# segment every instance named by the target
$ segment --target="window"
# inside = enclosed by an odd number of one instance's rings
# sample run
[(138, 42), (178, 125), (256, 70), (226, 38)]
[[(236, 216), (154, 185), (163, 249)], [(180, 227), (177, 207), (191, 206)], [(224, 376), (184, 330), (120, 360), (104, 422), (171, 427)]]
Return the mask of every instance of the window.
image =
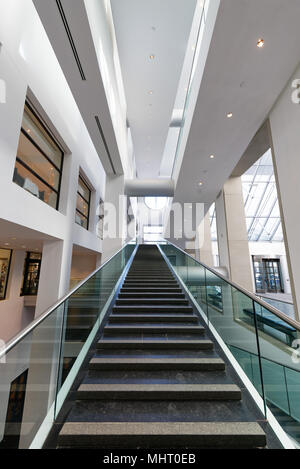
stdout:
[(91, 192), (87, 185), (81, 176), (79, 176), (77, 196), (76, 212), (75, 217), (75, 222), (84, 228), (88, 230), (89, 226), (89, 218), (90, 204)]
[(58, 209), (63, 160), (63, 153), (52, 137), (49, 132), (36, 115), (30, 105), (26, 102), (23, 118), (13, 179), (14, 182), (55, 209)]
[(163, 239), (163, 227), (162, 225), (158, 225), (156, 226), (144, 226), (144, 241), (145, 243), (150, 242), (157, 242)]
[(4, 300), (6, 297), (7, 286), (9, 274), (11, 258), (11, 255), (12, 251), (7, 249), (0, 249), (0, 300)]
[(24, 273), (23, 285), (21, 295), (26, 296), (31, 295), (35, 296), (38, 292), (39, 279), (40, 275), (41, 261), (42, 257), (41, 253), (36, 253), (28, 252), (25, 260)]

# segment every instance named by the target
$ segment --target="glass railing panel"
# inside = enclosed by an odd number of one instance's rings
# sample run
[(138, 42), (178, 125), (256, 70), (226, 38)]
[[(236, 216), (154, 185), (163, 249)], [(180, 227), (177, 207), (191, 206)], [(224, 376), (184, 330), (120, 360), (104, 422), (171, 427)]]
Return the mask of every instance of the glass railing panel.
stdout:
[(287, 395), (289, 400), (290, 414), (294, 419), (300, 422), (300, 398), (299, 400), (300, 392), (300, 375), (299, 371), (294, 370), (290, 368), (285, 367), (285, 374), (287, 389)]
[[(109, 302), (117, 288), (116, 284), (120, 278), (136, 246), (128, 244), (95, 274), (39, 323), (13, 344), (0, 350), (0, 448), (41, 448), (48, 433), (77, 373), (84, 357), (103, 319)], [(5, 349), (9, 350), (4, 354)]]
[(255, 302), (260, 353), (262, 362), (262, 373), (267, 404), (271, 404), (291, 416), (293, 408), (294, 418), (299, 419), (300, 408), (299, 395), (296, 400), (292, 389), (297, 389), (297, 383), (300, 384), (300, 365), (298, 357), (295, 353), (300, 337), (299, 331), (285, 320), (275, 314), (265, 307)]
[(0, 360), (1, 379), (0, 432), (0, 448), (29, 448), (34, 440), (38, 445), (40, 428), (49, 430), (53, 424), (60, 349), (64, 305), (61, 305), (31, 332), (27, 335), (4, 356)]
[(291, 432), (294, 438), (299, 439), (300, 405), (300, 333), (297, 324), (287, 318), (278, 311), (278, 313), (256, 301), (254, 297), (221, 277), (172, 245), (172, 251), (169, 246), (160, 246), (163, 252), (168, 255), (172, 252), (172, 265), (183, 264), (188, 271), (177, 269), (178, 274), (197, 302), (212, 325), (226, 344), (248, 377), (272, 411), (285, 420), (280, 423), (287, 433)]
[(219, 276), (174, 246), (168, 245), (160, 245), (161, 249), (167, 257), (176, 272), (193, 296), (211, 324), (215, 329), (228, 347), (234, 347), (240, 351), (238, 357), (239, 360), (243, 351), (243, 368), (248, 370), (247, 373), (257, 390), (262, 394), (262, 388), (260, 366), (258, 358), (259, 354), (256, 333), (255, 314), (253, 300), (248, 296), (234, 287), (223, 278)]
[(265, 396), (267, 404), (271, 403), (282, 410), (288, 414), (290, 413), (289, 401), (287, 389), (285, 371), (285, 367), (278, 364), (262, 358), (262, 368)]
[(57, 390), (58, 394), (56, 415), (60, 409), (65, 397), (66, 392), (59, 393), (67, 379), (72, 380), (76, 375), (81, 364), (81, 358), (82, 354), (86, 353), (90, 345), (89, 337), (94, 337), (96, 331), (99, 327), (107, 310), (106, 306), (110, 301), (116, 290), (118, 281), (127, 263), (135, 248), (135, 245), (127, 245), (122, 251), (117, 254), (100, 270), (75, 292), (66, 302), (64, 317), (64, 324), (60, 360), (60, 371)]

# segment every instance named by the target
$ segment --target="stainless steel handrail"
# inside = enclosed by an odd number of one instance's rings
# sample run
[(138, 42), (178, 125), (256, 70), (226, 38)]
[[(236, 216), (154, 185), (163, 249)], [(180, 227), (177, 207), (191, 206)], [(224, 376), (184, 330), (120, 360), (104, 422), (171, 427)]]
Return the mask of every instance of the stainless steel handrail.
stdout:
[(300, 332), (300, 323), (290, 318), (276, 308), (264, 301), (259, 298), (254, 294), (232, 281), (225, 277), (221, 274), (205, 264), (197, 260), (179, 247), (167, 240), (165, 240), (167, 243), (177, 249), (197, 263), (203, 267), (241, 292), (263, 307), (271, 312), (279, 318), (287, 323), (298, 331)]
[(0, 347), (0, 359), (6, 354), (26, 336), (31, 332), (48, 317), (50, 316), (52, 312), (56, 310), (61, 305), (90, 279), (106, 265), (127, 246), (132, 243), (132, 240), (127, 243), (123, 245), (121, 249), (120, 249), (99, 267), (92, 272), (89, 276), (84, 279), (66, 295), (60, 299), (43, 313), (38, 318), (33, 321), (25, 328), (8, 342), (5, 345), (2, 349)]

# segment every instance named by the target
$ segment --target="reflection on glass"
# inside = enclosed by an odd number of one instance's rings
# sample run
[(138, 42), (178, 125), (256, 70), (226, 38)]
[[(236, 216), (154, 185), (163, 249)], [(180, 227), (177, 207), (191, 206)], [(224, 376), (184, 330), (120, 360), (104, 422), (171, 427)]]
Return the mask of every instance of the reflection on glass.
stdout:
[(83, 180), (81, 176), (79, 176), (77, 196), (75, 218), (75, 222), (84, 228), (88, 230), (89, 222), (89, 216), (90, 204), (91, 192), (90, 190)]
[(26, 103), (22, 124), (17, 153), (15, 169), (13, 179), (15, 183), (52, 207), (56, 209), (58, 208), (59, 191), (61, 178), (63, 159), (63, 153), (52, 138), (49, 133), (33, 112), (30, 106)]
[(14, 182), (52, 207), (55, 208), (57, 207), (58, 194), (47, 185), (45, 184), (38, 178), (17, 161), (15, 167), (13, 179)]

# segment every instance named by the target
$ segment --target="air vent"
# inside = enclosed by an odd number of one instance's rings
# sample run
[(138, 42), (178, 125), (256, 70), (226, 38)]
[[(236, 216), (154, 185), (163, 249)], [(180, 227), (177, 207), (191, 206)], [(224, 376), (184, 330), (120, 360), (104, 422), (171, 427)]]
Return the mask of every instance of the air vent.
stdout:
[(96, 123), (102, 139), (104, 145), (107, 153), (108, 159), (109, 157), (110, 164), (112, 168), (113, 173), (116, 175), (116, 173), (112, 160), (107, 143), (104, 135), (100, 121), (99, 116), (95, 116)]
[(79, 57), (73, 38), (65, 13), (62, 6), (61, 0), (56, 0), (56, 2), (61, 18), (63, 22), (66, 33), (68, 37), (71, 48), (77, 65), (79, 70), (79, 72), (83, 81), (86, 81), (86, 78)]

